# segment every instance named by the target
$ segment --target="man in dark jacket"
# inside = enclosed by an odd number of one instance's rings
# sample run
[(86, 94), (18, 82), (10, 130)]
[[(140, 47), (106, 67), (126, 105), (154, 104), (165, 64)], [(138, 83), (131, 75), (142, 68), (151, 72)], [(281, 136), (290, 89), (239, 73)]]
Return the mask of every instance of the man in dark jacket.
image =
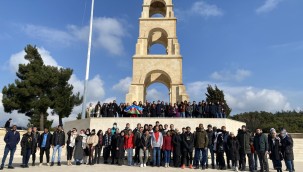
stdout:
[[(213, 130), (212, 125), (211, 126), (209, 123), (208, 128), (206, 131), (208, 136), (208, 149), (207, 151), (206, 149), (206, 157), (208, 157), (208, 150), (209, 150), (209, 151), (211, 155), (211, 161), (212, 169), (216, 168), (215, 167), (214, 162), (214, 158), (213, 139), (214, 134)], [(206, 160), (206, 168), (208, 168), (208, 158)]]
[(40, 133), (37, 131), (37, 127), (33, 127), (32, 131), (33, 139), (33, 146), (34, 146), (31, 153), (32, 153), (32, 166), (35, 166), (36, 154), (36, 152), (38, 145), (40, 137)]
[(217, 118), (217, 108), (215, 104), (211, 102), (209, 104), (209, 110), (210, 116), (208, 117), (213, 118)]
[(180, 167), (181, 165), (181, 149), (182, 139), (180, 134), (181, 134), (178, 130), (177, 128), (175, 131), (175, 134), (173, 136), (173, 148), (174, 146), (173, 153), (174, 156), (173, 157), (174, 167)]
[(32, 132), (32, 128), (28, 128), (27, 133), (23, 134), (23, 136), (21, 140), (21, 154), (23, 158), (22, 159), (22, 163), (21, 167), (24, 168), (29, 168), (28, 164), (31, 154), (31, 153), (34, 148), (34, 140)]
[(183, 135), (182, 139), (183, 147), (183, 152), (182, 169), (186, 168), (185, 167), (185, 164), (189, 163), (189, 168), (191, 168), (192, 170), (193, 156), (194, 139), (194, 135), (191, 132), (191, 128), (187, 126), (186, 131)]
[(282, 144), (281, 151), (282, 152), (285, 163), (289, 172), (293, 172), (294, 170), (294, 168), (292, 162), (294, 160), (293, 145), (293, 139), (289, 136), (288, 135), (285, 129), (282, 129), (280, 133), (281, 143)]
[[(117, 151), (116, 150), (118, 142), (117, 143), (119, 136), (120, 138), (120, 131), (121, 130), (117, 129), (114, 135), (110, 136), (112, 137), (111, 140), (111, 152), (112, 160), (111, 164), (115, 164), (115, 159), (117, 159), (117, 160), (116, 164), (118, 164), (117, 153), (116, 155)], [(125, 129), (124, 132), (126, 132)]]
[(0, 170), (3, 170), (6, 159), (7, 156), (10, 151), (10, 157), (8, 167), (8, 169), (14, 169), (14, 167), (12, 165), (13, 160), (15, 151), (16, 151), (17, 144), (19, 143), (20, 139), (20, 135), (18, 131), (16, 131), (17, 127), (18, 126), (14, 125), (11, 130), (7, 132), (4, 138), (4, 142), (6, 143), (4, 150), (4, 154), (2, 160), (1, 167), (0, 165)]
[[(206, 131), (204, 129), (203, 124), (200, 124), (196, 131), (194, 139), (195, 155), (195, 159), (196, 169), (199, 169), (199, 160), (201, 159), (201, 165), (203, 170), (206, 169), (206, 161), (207, 157), (206, 156), (206, 152), (208, 145), (208, 135)], [(200, 154), (202, 153), (202, 159), (200, 158)]]
[(50, 154), (50, 150), (52, 139), (52, 135), (53, 134), (49, 133), (48, 128), (45, 128), (44, 131), (45, 132), (41, 134), (38, 144), (38, 148), (40, 149), (40, 165), (38, 166), (42, 166), (44, 153), (46, 154), (47, 166), (49, 166)]
[(138, 123), (137, 128), (138, 128), (137, 130), (134, 134), (134, 141), (135, 153), (134, 162), (135, 164), (139, 164), (140, 163), (139, 158), (140, 146), (139, 146), (141, 142), (141, 138), (143, 134), (143, 126), (142, 128), (140, 123), (140, 126)]
[(52, 157), (51, 166), (54, 166), (55, 157), (58, 150), (58, 166), (61, 166), (61, 157), (62, 149), (64, 148), (65, 144), (65, 134), (63, 130), (61, 125), (59, 125), (57, 129), (54, 133), (52, 139), (53, 154)]
[(256, 128), (256, 136), (254, 138), (254, 146), (256, 153), (257, 153), (260, 164), (261, 169), (260, 172), (264, 172), (264, 171), (268, 172), (269, 170), (267, 157), (268, 149), (268, 139), (266, 135), (262, 133), (262, 130), (258, 128), (257, 130)]
[(246, 165), (246, 158), (245, 158), (247, 155), (249, 162), (249, 170), (252, 171), (253, 171), (254, 167), (253, 161), (250, 144), (250, 140), (251, 136), (250, 132), (248, 132), (245, 125), (243, 125), (241, 130), (239, 128), (237, 138), (239, 142), (240, 147), (239, 154), (240, 152), (240, 157), (239, 166), (241, 170), (241, 171), (245, 171)]

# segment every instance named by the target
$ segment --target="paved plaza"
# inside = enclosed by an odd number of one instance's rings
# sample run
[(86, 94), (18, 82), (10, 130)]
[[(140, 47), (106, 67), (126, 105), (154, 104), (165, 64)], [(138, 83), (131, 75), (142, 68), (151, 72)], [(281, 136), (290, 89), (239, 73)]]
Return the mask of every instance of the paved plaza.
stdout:
[[(38, 166), (26, 168), (25, 169), (20, 167), (21, 159), (22, 158), (18, 158), (14, 160), (13, 166), (16, 168), (13, 170), (8, 170), (6, 165), (4, 169), (4, 171), (20, 172), (43, 172), (56, 172), (98, 172), (102, 171), (119, 172), (143, 172), (141, 171), (148, 172), (176, 172), (180, 171), (181, 172), (198, 171), (202, 171), (201, 169), (199, 170), (191, 169), (171, 168), (173, 167), (168, 168), (160, 167), (150, 167), (142, 168), (135, 166), (137, 167), (131, 167), (124, 165), (125, 166), (109, 165), (102, 164), (90, 166), (88, 165), (75, 166), (75, 165), (71, 166), (67, 166), (65, 161), (62, 165), (63, 166), (52, 166), (54, 167), (44, 166), (40, 167)], [(295, 167), (296, 171), (301, 172), (303, 168), (303, 163), (301, 162), (295, 162)], [(270, 172), (275, 172), (275, 170), (273, 170), (271, 161), (269, 159)], [(202, 170), (208, 172), (223, 171), (221, 170), (216, 170), (209, 169), (205, 170)], [(286, 167), (285, 168), (284, 162), (282, 162), (283, 166), (283, 171), (284, 171)], [(232, 170), (224, 170), (227, 171), (234, 171)], [(7, 162), (5, 163), (8, 163), (8, 159)]]

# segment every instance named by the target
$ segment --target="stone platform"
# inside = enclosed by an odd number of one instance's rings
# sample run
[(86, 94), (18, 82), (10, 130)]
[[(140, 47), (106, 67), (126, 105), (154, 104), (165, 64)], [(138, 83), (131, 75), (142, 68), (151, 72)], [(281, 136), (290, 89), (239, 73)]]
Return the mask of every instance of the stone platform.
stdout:
[(112, 127), (115, 122), (117, 123), (119, 130), (124, 129), (127, 123), (129, 123), (132, 130), (137, 126), (137, 123), (141, 123), (142, 125), (146, 124), (150, 124), (155, 125), (156, 121), (159, 121), (162, 125), (166, 124), (171, 125), (169, 124), (174, 124), (175, 128), (180, 130), (184, 127), (190, 126), (192, 128), (192, 132), (202, 123), (206, 129), (208, 124), (210, 124), (217, 127), (226, 126), (227, 130), (236, 134), (238, 129), (243, 125), (245, 125), (245, 123), (229, 119), (215, 118), (88, 118), (90, 119), (85, 119), (66, 122), (64, 126), (64, 130), (67, 131), (71, 130), (73, 128), (77, 128), (78, 130), (90, 128), (96, 130), (96, 132), (101, 129), (103, 132)]

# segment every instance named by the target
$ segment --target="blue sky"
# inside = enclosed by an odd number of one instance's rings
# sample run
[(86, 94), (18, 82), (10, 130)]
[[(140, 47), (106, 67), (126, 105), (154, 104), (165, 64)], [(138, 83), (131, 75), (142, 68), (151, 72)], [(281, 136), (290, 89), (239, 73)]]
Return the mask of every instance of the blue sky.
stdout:
[[(229, 104), (233, 110), (233, 114), (247, 111), (262, 110), (274, 112), (280, 110), (302, 110), (303, 86), (302, 76), (303, 50), (303, 20), (302, 0), (255, 0), (251, 1), (235, 0), (183, 0), (174, 0), (175, 13), (178, 19), (177, 34), (181, 47), (181, 53), (183, 57), (183, 79), (192, 100), (203, 100), (207, 84), (217, 84), (225, 93)], [(15, 72), (19, 63), (24, 63), (22, 51), (27, 44), (33, 44), (38, 46), (46, 64), (74, 68), (74, 74), (70, 82), (75, 85), (75, 91), (82, 92), (85, 73), (90, 5), (91, 1), (87, 0), (44, 1), (34, 0), (28, 1), (17, 0), (13, 1), (2, 1), (0, 8), (0, 87), (2, 88), (16, 79)], [(115, 99), (119, 102), (124, 101), (132, 75), (132, 60), (138, 35), (138, 21), (142, 8), (142, 1), (138, 0), (126, 1), (100, 1), (96, 0), (95, 5), (93, 42), (91, 61), (90, 82), (88, 98), (90, 102), (103, 101), (109, 101)], [(148, 100), (163, 99), (168, 100), (168, 90), (162, 84), (155, 84), (148, 87)], [(3, 108), (0, 104), (0, 123), (9, 117), (4, 115)], [(152, 51), (156, 53), (163, 51), (163, 47), (155, 45)], [(24, 124), (24, 118), (18, 118), (14, 122), (18, 124)], [(74, 111), (75, 115), (82, 108), (78, 107)], [(13, 113), (12, 118), (19, 114)]]

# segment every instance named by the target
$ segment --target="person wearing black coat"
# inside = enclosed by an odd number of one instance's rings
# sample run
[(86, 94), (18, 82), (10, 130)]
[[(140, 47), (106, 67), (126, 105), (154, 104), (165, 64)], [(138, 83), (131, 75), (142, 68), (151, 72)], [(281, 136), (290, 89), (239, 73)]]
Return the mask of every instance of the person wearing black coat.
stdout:
[(186, 131), (183, 135), (182, 140), (183, 148), (182, 153), (183, 151), (182, 168), (183, 170), (188, 162), (189, 168), (193, 169), (193, 155), (194, 139), (194, 135), (190, 132), (192, 128), (188, 127), (187, 126)]
[(239, 148), (240, 148), (239, 142), (235, 136), (233, 132), (231, 132), (228, 141), (227, 139), (227, 144), (229, 156), (232, 162), (232, 166), (236, 172), (237, 170), (238, 172), (238, 162), (240, 158), (239, 152)]
[(99, 164), (100, 163), (101, 155), (103, 144), (103, 131), (101, 130), (99, 130), (97, 134), (98, 138), (98, 143), (96, 147), (95, 148), (95, 158), (94, 162), (95, 164)]
[(58, 150), (58, 166), (61, 166), (61, 157), (62, 149), (64, 148), (65, 144), (65, 134), (62, 128), (63, 127), (59, 125), (57, 129), (54, 133), (52, 139), (53, 154), (52, 157), (51, 166), (54, 166), (55, 157)]
[(101, 112), (101, 116), (103, 117), (107, 117), (107, 113), (108, 109), (107, 111), (108, 107), (107, 103), (105, 103), (102, 105)]
[(293, 172), (294, 168), (293, 170), (292, 161), (294, 160), (293, 145), (293, 140), (288, 135), (285, 129), (283, 129), (280, 133), (282, 148), (282, 152), (284, 159), (285, 162), (288, 170), (289, 172)]
[(117, 142), (115, 143), (117, 143), (115, 147), (116, 148), (116, 152), (115, 154), (117, 155), (118, 163), (119, 166), (122, 166), (123, 164), (125, 152), (124, 143), (124, 131), (121, 131), (121, 132), (117, 138)]
[(156, 105), (155, 104), (151, 104), (150, 109), (150, 116), (153, 117), (157, 117)]
[[(116, 158), (117, 160), (118, 156), (116, 153), (117, 153), (116, 148), (118, 143), (117, 143), (119, 136), (120, 138), (120, 133), (119, 129), (117, 129), (115, 134), (113, 136), (112, 134), (111, 143), (111, 152), (112, 160), (111, 164), (115, 164), (114, 160), (115, 161)], [(116, 163), (117, 165), (118, 163), (118, 159)]]
[(32, 129), (33, 139), (33, 143), (34, 147), (32, 151), (32, 166), (35, 166), (36, 154), (36, 150), (37, 150), (40, 137), (40, 133), (37, 131), (37, 127), (33, 127)]
[[(211, 156), (211, 161), (212, 169), (215, 169), (214, 154), (214, 143), (213, 145), (214, 141), (214, 130), (213, 132), (212, 124), (211, 126), (209, 123), (208, 128), (206, 131), (208, 135), (208, 150), (206, 152), (206, 156), (208, 157), (208, 152), (210, 152)], [(209, 164), (208, 162), (208, 158), (206, 160), (206, 168), (208, 169)]]
[(215, 104), (211, 102), (209, 102), (209, 115), (210, 113), (209, 117), (212, 118), (217, 118), (217, 108)]
[[(149, 151), (151, 147), (151, 138), (149, 132), (149, 130), (145, 130), (143, 135), (142, 135), (140, 140), (139, 147), (140, 151), (139, 152), (139, 156), (141, 167), (146, 167), (146, 165), (148, 161)], [(143, 158), (144, 156), (144, 160)]]
[(224, 155), (224, 135), (223, 131), (218, 129), (217, 131), (216, 144), (216, 154), (218, 159), (219, 167), (220, 170), (224, 170), (226, 169)]
[(30, 128), (28, 128), (27, 133), (24, 134), (21, 140), (21, 155), (23, 156), (22, 160), (22, 164), (21, 167), (23, 168), (27, 168), (29, 167), (28, 164), (32, 151), (35, 148), (34, 143), (35, 143), (34, 140), (32, 132), (32, 129)]
[(281, 140), (277, 135), (276, 131), (272, 131), (269, 140), (268, 138), (269, 142), (268, 151), (270, 159), (272, 160), (274, 167), (277, 171), (278, 172), (282, 172), (282, 165), (281, 161), (283, 160), (283, 156), (281, 150), (282, 147)]
[(251, 140), (251, 135), (249, 131), (247, 130), (245, 125), (243, 125), (241, 130), (239, 128), (237, 138), (239, 142), (240, 146), (239, 153), (240, 153), (240, 157), (239, 166), (242, 171), (245, 171), (246, 165), (246, 156), (248, 157), (249, 163), (249, 170), (252, 171), (253, 171), (254, 167), (253, 158), (251, 151), (251, 146), (250, 148)]
[(176, 128), (176, 132), (173, 136), (173, 157), (174, 167), (180, 167), (181, 165), (181, 149), (182, 139), (181, 134)]
[(45, 153), (47, 162), (47, 165), (49, 165), (50, 157), (50, 150), (52, 139), (52, 135), (53, 134), (49, 133), (48, 128), (45, 128), (44, 131), (45, 132), (41, 134), (40, 137), (38, 145), (38, 147), (40, 150), (40, 166), (42, 166), (44, 153)]

